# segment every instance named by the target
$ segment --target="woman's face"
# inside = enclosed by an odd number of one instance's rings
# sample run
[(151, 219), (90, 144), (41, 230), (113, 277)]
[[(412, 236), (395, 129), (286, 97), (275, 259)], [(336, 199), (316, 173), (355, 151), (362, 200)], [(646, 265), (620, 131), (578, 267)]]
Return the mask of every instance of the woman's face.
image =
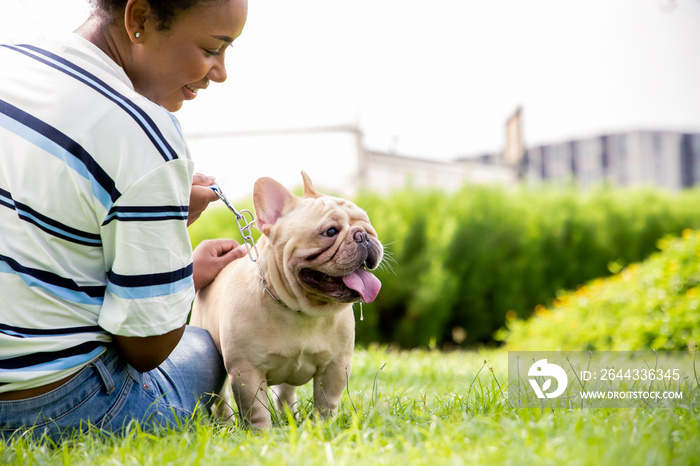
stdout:
[(131, 70), (126, 71), (138, 92), (172, 112), (179, 110), (185, 100), (194, 100), (198, 91), (207, 87), (211, 81), (224, 82), (227, 76), (224, 61), (225, 52), (228, 47), (241, 33), (247, 18), (247, 0), (227, 0), (223, 1), (206, 2), (183, 13), (173, 21), (170, 29), (158, 32), (153, 21), (146, 21), (133, 50)]

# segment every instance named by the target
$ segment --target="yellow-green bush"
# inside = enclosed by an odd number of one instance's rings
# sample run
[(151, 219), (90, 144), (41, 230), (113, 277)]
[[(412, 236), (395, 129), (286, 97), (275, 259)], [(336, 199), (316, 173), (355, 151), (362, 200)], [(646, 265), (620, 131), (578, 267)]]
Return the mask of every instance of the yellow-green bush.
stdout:
[[(364, 321), (357, 323), (357, 342), (395, 342), (404, 347), (451, 344), (464, 346), (494, 342), (492, 335), (509, 320), (528, 318), (537, 305), (549, 305), (559, 290), (573, 289), (592, 278), (608, 275), (655, 252), (658, 239), (668, 234), (678, 235), (684, 228), (700, 228), (700, 190), (671, 193), (646, 188), (621, 190), (601, 188), (590, 191), (518, 188), (510, 190), (489, 186), (467, 186), (453, 194), (407, 188), (385, 196), (365, 193), (353, 200), (367, 210), (391, 258), (376, 273), (384, 285), (375, 303), (364, 305)], [(205, 214), (190, 230), (193, 243), (212, 237), (240, 238), (232, 214), (222, 208)]]
[(643, 262), (632, 264), (613, 276), (588, 282), (573, 292), (560, 294), (551, 307), (538, 306), (530, 321), (517, 320), (508, 324), (508, 331), (501, 331), (511, 350), (687, 350), (700, 340), (700, 232), (685, 230), (681, 238), (659, 240), (662, 252), (656, 253)]

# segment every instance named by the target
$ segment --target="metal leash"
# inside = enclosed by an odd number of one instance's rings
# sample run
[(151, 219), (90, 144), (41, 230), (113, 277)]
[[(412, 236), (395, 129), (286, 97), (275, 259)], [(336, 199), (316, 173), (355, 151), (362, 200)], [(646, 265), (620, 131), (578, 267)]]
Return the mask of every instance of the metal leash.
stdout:
[(238, 228), (242, 236), (250, 260), (257, 265), (261, 278), (261, 283), (264, 289), (269, 295), (274, 300), (279, 304), (284, 305), (278, 298), (276, 298), (268, 288), (266, 279), (262, 269), (258, 263), (259, 253), (254, 239), (250, 230), (255, 226), (255, 218), (253, 213), (249, 210), (245, 209), (240, 212), (235, 209), (224, 194), (218, 184), (213, 184), (208, 186), (211, 189), (216, 193), (219, 198), (231, 212), (235, 215)]

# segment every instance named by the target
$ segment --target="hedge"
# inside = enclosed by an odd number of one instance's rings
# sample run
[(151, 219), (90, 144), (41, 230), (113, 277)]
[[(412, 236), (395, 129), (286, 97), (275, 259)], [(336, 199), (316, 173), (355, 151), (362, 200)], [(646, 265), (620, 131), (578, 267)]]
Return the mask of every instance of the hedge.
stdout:
[[(574, 289), (588, 280), (618, 272), (626, 265), (643, 259), (656, 250), (657, 240), (666, 235), (679, 235), (685, 228), (700, 228), (700, 189), (672, 193), (648, 188), (626, 189), (599, 188), (587, 191), (572, 189), (538, 189), (467, 185), (455, 193), (407, 188), (385, 195), (362, 193), (353, 201), (367, 210), (387, 252), (387, 258), (376, 274), (384, 284), (376, 302), (363, 305), (364, 321), (357, 321), (357, 342), (395, 343), (406, 348), (422, 346), (469, 346), (495, 343), (494, 335), (507, 321), (529, 318), (536, 306), (550, 304), (558, 292)], [(211, 209), (189, 230), (194, 244), (208, 237), (239, 237), (232, 214), (223, 209)], [(250, 201), (239, 203), (238, 209), (250, 206)]]

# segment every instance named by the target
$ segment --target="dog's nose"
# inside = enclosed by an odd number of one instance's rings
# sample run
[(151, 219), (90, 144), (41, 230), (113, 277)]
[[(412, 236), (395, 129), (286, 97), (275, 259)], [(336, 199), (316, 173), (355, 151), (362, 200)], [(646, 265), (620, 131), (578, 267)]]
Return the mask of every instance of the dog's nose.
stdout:
[(365, 243), (368, 241), (367, 237), (367, 233), (363, 231), (358, 231), (354, 233), (354, 241), (357, 243)]

